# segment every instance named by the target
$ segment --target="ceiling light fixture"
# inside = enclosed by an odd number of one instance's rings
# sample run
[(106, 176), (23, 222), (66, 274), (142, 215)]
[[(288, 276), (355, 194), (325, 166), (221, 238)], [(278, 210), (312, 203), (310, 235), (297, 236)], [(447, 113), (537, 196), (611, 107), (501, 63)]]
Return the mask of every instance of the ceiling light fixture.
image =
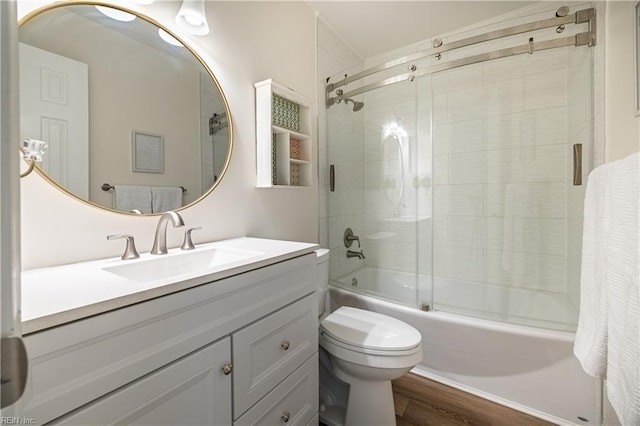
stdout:
[(182, 43), (164, 30), (160, 28), (159, 27), (158, 32), (158, 33), (161, 39), (167, 43), (171, 45), (180, 47), (184, 47)]
[(134, 15), (114, 8), (102, 6), (95, 6), (97, 10), (98, 10), (104, 15), (112, 19), (123, 22), (128, 22), (132, 21), (137, 17)]
[(209, 33), (209, 26), (206, 17), (205, 4), (205, 0), (183, 0), (182, 4), (175, 18), (178, 25), (183, 29), (194, 35), (205, 35)]

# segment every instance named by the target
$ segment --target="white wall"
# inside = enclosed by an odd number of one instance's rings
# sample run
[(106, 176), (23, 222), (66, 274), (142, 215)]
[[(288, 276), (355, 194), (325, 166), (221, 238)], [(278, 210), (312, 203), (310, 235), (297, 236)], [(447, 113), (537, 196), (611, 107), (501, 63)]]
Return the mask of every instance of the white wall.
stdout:
[(605, 74), (606, 82), (605, 86), (606, 130), (605, 154), (606, 162), (617, 160), (640, 150), (640, 117), (635, 117), (634, 76), (635, 68), (634, 41), (635, 1), (608, 1), (606, 5), (606, 17)]
[[(609, 162), (618, 160), (640, 150), (640, 117), (635, 116), (634, 77), (635, 68), (634, 41), (635, 1), (609, 1), (605, 3), (606, 10), (605, 33), (605, 88), (604, 93), (605, 115), (605, 150), (604, 161)], [(621, 424), (609, 402), (605, 397), (603, 408), (603, 425), (612, 426)]]
[[(317, 241), (317, 172), (314, 166), (312, 187), (286, 190), (255, 189), (255, 117), (254, 82), (272, 78), (313, 99), (315, 91), (315, 51), (314, 12), (303, 2), (206, 2), (206, 8), (211, 31), (206, 37), (191, 36), (178, 29), (173, 19), (180, 5), (177, 1), (159, 1), (147, 6), (122, 1), (118, 3), (143, 13), (174, 31), (192, 45), (208, 64), (218, 79), (230, 105), (234, 139), (232, 158), (227, 173), (214, 191), (198, 204), (181, 212), (188, 226), (203, 226), (202, 230), (193, 235), (196, 243), (246, 235), (312, 242)], [(22, 263), (24, 269), (120, 255), (123, 249), (121, 242), (106, 240), (106, 235), (116, 233), (134, 233), (139, 251), (144, 252), (151, 248), (157, 217), (139, 217), (105, 212), (70, 198), (33, 173), (21, 181), (22, 205)], [(184, 230), (168, 229), (168, 243), (173, 248), (181, 243)], [(23, 16), (26, 11), (24, 4), (18, 13)]]

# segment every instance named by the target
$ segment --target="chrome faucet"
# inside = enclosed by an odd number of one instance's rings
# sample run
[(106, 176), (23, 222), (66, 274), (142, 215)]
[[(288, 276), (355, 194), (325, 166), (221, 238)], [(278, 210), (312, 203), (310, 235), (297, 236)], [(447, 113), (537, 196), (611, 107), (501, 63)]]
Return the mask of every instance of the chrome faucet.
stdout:
[(365, 255), (364, 255), (362, 250), (358, 251), (348, 250), (346, 254), (347, 256), (347, 258), (351, 258), (356, 257), (360, 259), (365, 259)]
[(154, 255), (163, 254), (167, 254), (166, 236), (167, 232), (167, 225), (170, 220), (174, 227), (179, 227), (184, 226), (184, 222), (181, 216), (176, 212), (172, 211), (168, 211), (161, 215), (156, 228), (154, 243), (150, 253)]

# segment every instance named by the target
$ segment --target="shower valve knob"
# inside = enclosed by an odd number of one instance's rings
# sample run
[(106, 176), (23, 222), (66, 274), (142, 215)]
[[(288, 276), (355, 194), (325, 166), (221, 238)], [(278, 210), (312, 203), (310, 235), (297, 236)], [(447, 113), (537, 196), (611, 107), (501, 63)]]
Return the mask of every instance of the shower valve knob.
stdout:
[(359, 248), (360, 246), (360, 241), (358, 236), (354, 235), (353, 230), (352, 232), (351, 228), (347, 228), (344, 233), (343, 240), (344, 244), (346, 248), (350, 248), (353, 242), (356, 241), (358, 245)]

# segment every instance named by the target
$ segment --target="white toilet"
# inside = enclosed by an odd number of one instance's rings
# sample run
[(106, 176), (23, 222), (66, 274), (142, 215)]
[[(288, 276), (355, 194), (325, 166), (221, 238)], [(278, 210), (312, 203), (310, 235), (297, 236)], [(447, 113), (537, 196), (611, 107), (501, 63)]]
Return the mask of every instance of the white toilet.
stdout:
[(320, 350), (320, 421), (329, 426), (347, 425), (354, 426), (395, 425), (395, 415), (391, 381), (402, 376), (422, 360), (422, 336), (415, 328), (394, 318), (374, 312), (348, 307), (341, 307), (329, 315), (328, 304), (328, 269), (329, 251), (325, 249), (317, 250), (318, 262), (317, 270), (320, 320), (319, 334)]

